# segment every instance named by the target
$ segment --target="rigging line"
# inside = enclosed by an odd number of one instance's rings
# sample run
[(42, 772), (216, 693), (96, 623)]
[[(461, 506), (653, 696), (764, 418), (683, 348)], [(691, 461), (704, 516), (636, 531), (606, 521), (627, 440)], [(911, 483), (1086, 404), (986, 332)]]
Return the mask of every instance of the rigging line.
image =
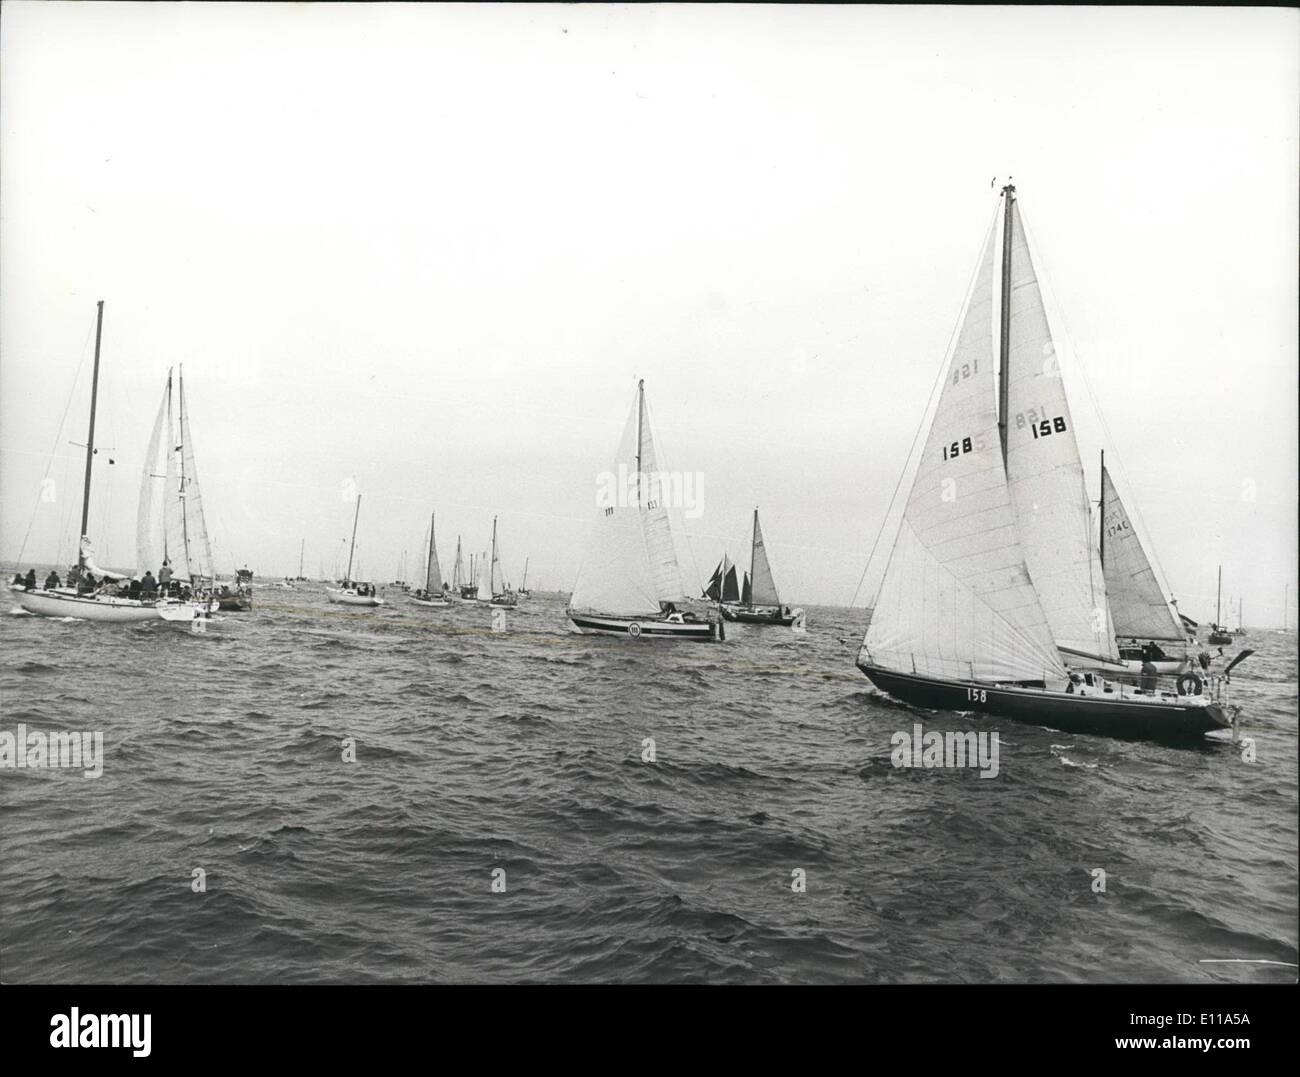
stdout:
[(50, 454), (25, 535), (19, 551), (18, 564), (21, 564), (30, 535), (39, 507), (45, 486), (49, 476), (62, 435), (63, 429), (76, 392), (76, 387), (86, 362), (89, 341), (93, 327), (93, 322), (83, 342), (79, 364), (74, 377), (73, 387), (68, 396), (63, 415), (57, 430), (55, 441)]
[[(868, 557), (849, 608), (855, 607), (863, 584), (874, 559), (878, 545), (887, 525), (903, 481), (910, 469), (921, 431), (925, 428), (927, 418), (931, 418), (930, 409), (947, 374), (955, 341), (966, 315), (972, 291), (982, 263), (983, 254), (997, 221), (1001, 200), (999, 195), (988, 227), (976, 258), (961, 307), (954, 325), (926, 405), (914, 434), (911, 446), (893, 491), (887, 510)], [(873, 597), (873, 607), (880, 594), (878, 589)], [(885, 577), (882, 573), (881, 586)]]
[[(1069, 344), (1074, 367), (1078, 372), (1106, 441), (1110, 444), (1113, 457), (1117, 459), (1125, 487), (1131, 489), (1123, 455), (1118, 449), (1118, 443), (1111, 432), (1104, 413), (1095, 393), (1084, 362), (1075, 350), (1064, 308), (1059, 301), (1050, 276), (1043, 267), (1042, 277), (1059, 317), (1066, 340)], [(1152, 542), (1139, 505), (1135, 502), (1124, 506), (1130, 517), (1134, 517), (1141, 528), (1140, 540), (1144, 536), (1149, 540), (1142, 544), (1145, 553), (1155, 561), (1155, 568), (1159, 575), (1158, 583), (1166, 594), (1172, 593), (1167, 576)], [(1027, 241), (1030, 235), (1026, 225)]]

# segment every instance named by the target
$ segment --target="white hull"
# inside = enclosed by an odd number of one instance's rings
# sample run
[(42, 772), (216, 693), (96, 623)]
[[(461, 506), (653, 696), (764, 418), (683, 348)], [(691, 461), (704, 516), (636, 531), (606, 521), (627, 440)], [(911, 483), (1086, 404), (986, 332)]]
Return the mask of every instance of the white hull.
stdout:
[(569, 610), (568, 617), (573, 632), (586, 635), (612, 635), (635, 639), (650, 638), (697, 641), (716, 641), (725, 639), (721, 623), (704, 621), (669, 621), (652, 617), (640, 618), (577, 613)]
[(444, 599), (437, 599), (433, 600), (421, 599), (408, 596), (411, 603), (421, 606), (428, 607), (446, 607), (450, 604)]
[(207, 603), (201, 602), (193, 602), (173, 603), (158, 607), (157, 614), (162, 620), (170, 622), (188, 623), (199, 617), (209, 616), (218, 609), (218, 603), (213, 600)]
[(70, 591), (49, 591), (40, 590), (20, 592), (19, 603), (24, 610), (35, 615), (58, 618), (73, 618), (110, 623), (126, 623), (158, 620), (160, 607), (152, 602), (146, 603), (136, 600), (90, 595), (78, 595)]
[(326, 588), (329, 601), (340, 604), (355, 606), (376, 607), (384, 604), (384, 600), (378, 596), (370, 595), (362, 596), (350, 591), (343, 591), (330, 588)]

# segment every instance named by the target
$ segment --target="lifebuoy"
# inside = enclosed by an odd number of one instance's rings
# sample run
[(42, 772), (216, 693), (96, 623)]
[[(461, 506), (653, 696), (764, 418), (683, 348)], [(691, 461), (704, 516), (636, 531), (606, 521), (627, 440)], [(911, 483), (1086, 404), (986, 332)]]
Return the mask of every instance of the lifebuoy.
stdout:
[(1191, 672), (1187, 672), (1177, 677), (1176, 686), (1178, 695), (1200, 695), (1204, 684), (1199, 676)]
[(634, 638), (639, 637), (642, 631), (641, 626), (636, 621), (629, 624), (627, 631), (629, 635)]

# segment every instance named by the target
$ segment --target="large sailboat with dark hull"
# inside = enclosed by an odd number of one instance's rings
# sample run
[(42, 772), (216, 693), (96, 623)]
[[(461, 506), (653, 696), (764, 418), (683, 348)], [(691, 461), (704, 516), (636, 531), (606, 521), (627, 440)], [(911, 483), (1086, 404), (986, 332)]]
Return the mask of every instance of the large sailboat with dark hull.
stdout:
[(600, 504), (567, 611), (572, 630), (585, 634), (709, 642), (726, 638), (720, 618), (677, 608), (686, 600), (669, 513), (664, 502), (658, 458), (641, 380), (614, 462), (613, 474), (635, 476), (635, 490), (629, 499), (625, 489)]
[(1155, 678), (1138, 686), (1105, 678), (1104, 668), (1121, 669), (1080, 456), (1046, 313), (1012, 185), (1006, 186), (1000, 200), (1001, 230), (991, 224), (929, 430), (882, 578), (857, 663), (877, 688), (901, 701), (925, 707), (994, 714), (1067, 731), (1175, 741), (1191, 739), (1230, 725), (1220, 698), (1227, 677), (1182, 674), (1174, 684)]

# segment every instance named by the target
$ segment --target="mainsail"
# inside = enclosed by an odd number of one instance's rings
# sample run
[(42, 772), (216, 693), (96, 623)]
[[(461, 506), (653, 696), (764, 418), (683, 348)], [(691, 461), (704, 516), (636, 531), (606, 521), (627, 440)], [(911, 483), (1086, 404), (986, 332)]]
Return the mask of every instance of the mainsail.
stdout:
[(1184, 643), (1187, 636), (1182, 624), (1165, 597), (1137, 534), (1125, 509), (1108, 471), (1103, 464), (1101, 472), (1102, 489), (1101, 530), (1104, 554), (1102, 564), (1116, 634), (1123, 638)]
[(745, 599), (747, 604), (780, 606), (780, 601), (773, 578), (756, 509), (754, 515), (752, 555), (752, 596)]
[(863, 643), (863, 660), (883, 667), (943, 677), (989, 681), (1040, 681), (1066, 674), (1025, 561), (1000, 449), (992, 343), (994, 242), (990, 231), (947, 374)]
[(1058, 647), (1088, 656), (1117, 660), (1118, 656), (1109, 620), (1106, 588), (1093, 539), (1090, 509), (1074, 427), (1040, 290), (1015, 199), (1008, 194), (1005, 208), (1010, 217), (1010, 311), (1004, 422), (1006, 426), (1006, 474), (1027, 566)]
[(642, 389), (640, 385), (613, 462), (612, 476), (636, 476), (638, 489), (609, 491), (614, 496), (598, 497), (596, 514), (584, 558), (570, 601), (570, 609), (583, 612), (644, 617), (659, 615), (661, 594), (674, 589), (668, 582), (676, 577), (675, 589), (680, 592), (680, 575), (669, 529), (665, 545), (658, 525), (668, 526), (667, 514), (658, 515), (644, 507), (647, 501), (645, 487), (637, 467), (643, 465), (647, 436)]
[(639, 503), (642, 513), (646, 546), (650, 560), (658, 601), (678, 602), (684, 598), (684, 586), (679, 567), (663, 487), (663, 476), (659, 468), (657, 452), (644, 393), (639, 387), (637, 402), (637, 430), (639, 441), (636, 463), (639, 467), (638, 484)]

